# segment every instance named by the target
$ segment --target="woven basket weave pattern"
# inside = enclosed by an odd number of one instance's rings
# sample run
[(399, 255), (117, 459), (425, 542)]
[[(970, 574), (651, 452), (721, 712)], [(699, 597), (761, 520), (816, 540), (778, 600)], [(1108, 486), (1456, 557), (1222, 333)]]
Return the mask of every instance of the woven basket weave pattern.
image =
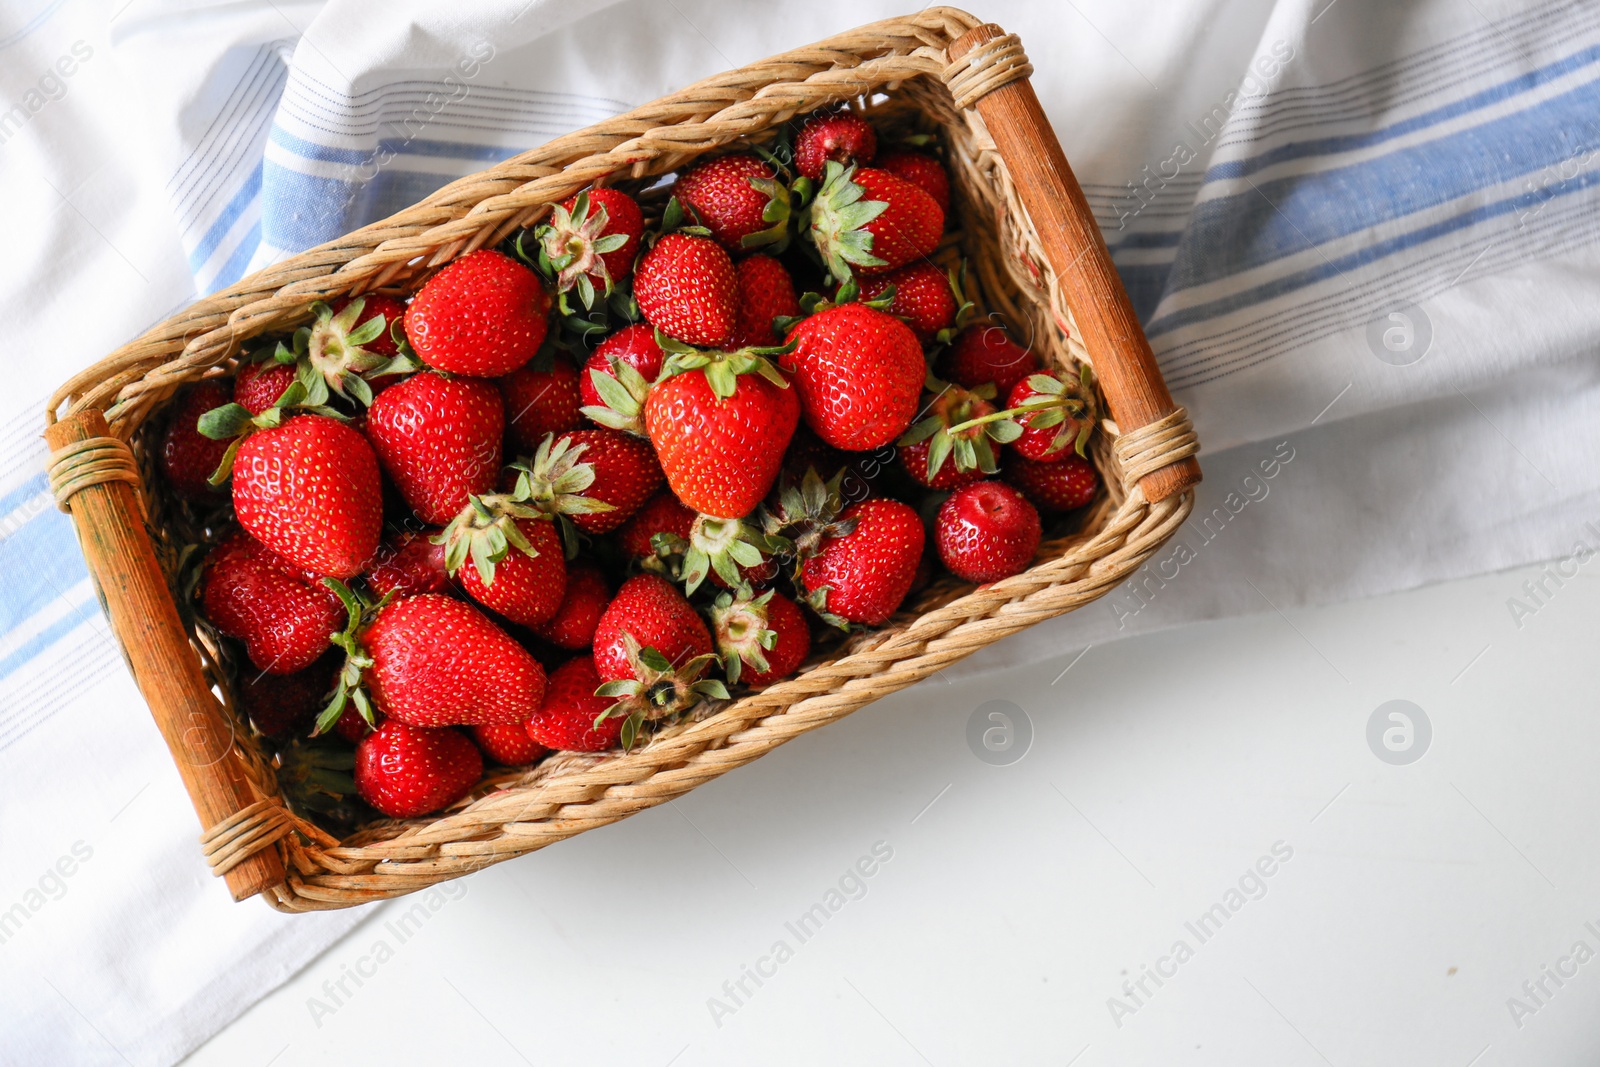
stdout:
[[(52, 411), (105, 408), (114, 435), (131, 442), (144, 472), (143, 500), (169, 577), (177, 573), (176, 545), (199, 534), (187, 509), (163, 498), (150, 469), (163, 406), (178, 388), (206, 377), (231, 374), (242, 345), (259, 334), (289, 330), (306, 321), (309, 302), (386, 288), (410, 289), (432, 269), (472, 249), (492, 245), (547, 213), (549, 206), (598, 181), (637, 190), (708, 152), (767, 136), (794, 116), (847, 99), (885, 125), (935, 130), (946, 149), (960, 229), (947, 239), (940, 257), (968, 259), (981, 308), (1025, 329), (1035, 353), (1065, 369), (1089, 357), (1072, 337), (1072, 317), (1003, 163), (975, 112), (957, 109), (944, 80), (947, 45), (978, 22), (954, 8), (932, 8), (911, 17), (879, 23), (724, 74), (450, 184), (410, 209), (257, 273), (178, 314), (67, 383), (52, 401)], [(1094, 457), (1108, 488), (1074, 535), (1045, 544), (1027, 572), (977, 590), (945, 578), (881, 630), (860, 636), (795, 677), (667, 726), (629, 755), (557, 754), (529, 771), (490, 779), (454, 810), (423, 820), (375, 822), (340, 841), (278, 804), (275, 776), (232, 701), (230, 650), (201, 619), (190, 619), (197, 654), (227, 703), (240, 756), (262, 803), (207, 831), (204, 847), (218, 872), (266, 840), (282, 851), (291, 877), (266, 895), (273, 906), (288, 911), (338, 908), (417, 891), (670, 800), (813, 728), (821, 727), (1019, 630), (1089, 602), (1118, 584), (1178, 528), (1192, 505), (1188, 493), (1151, 506), (1134, 485), (1142, 470), (1184, 444), (1119, 450), (1112, 427), (1097, 437)], [(1126, 476), (1118, 452), (1139, 468)]]

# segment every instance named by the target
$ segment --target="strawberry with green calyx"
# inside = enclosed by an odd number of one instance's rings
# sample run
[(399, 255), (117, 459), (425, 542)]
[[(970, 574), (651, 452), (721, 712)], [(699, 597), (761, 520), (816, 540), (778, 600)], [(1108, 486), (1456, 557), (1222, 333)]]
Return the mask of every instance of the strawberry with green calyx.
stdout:
[(730, 588), (776, 574), (771, 558), (774, 553), (774, 542), (752, 524), (740, 519), (724, 519), (702, 514), (695, 516), (686, 538), (665, 532), (655, 534), (652, 540), (656, 559), (665, 560), (681, 557), (681, 578), (685, 584), (685, 593), (692, 595), (708, 576), (714, 576), (718, 584)]
[(966, 264), (942, 272), (936, 264), (924, 261), (912, 264), (885, 275), (863, 278), (860, 284), (861, 298), (870, 306), (878, 306), (906, 322), (924, 345), (946, 344), (970, 322), (975, 306), (964, 294)]
[(1015, 447), (1019, 454), (1031, 460), (1044, 461), (1059, 458), (1073, 452), (1083, 457), (1098, 418), (1092, 368), (1084, 362), (1076, 376), (1064, 371), (1030, 376), (1013, 386), (1006, 402), (1017, 415), (1024, 432), (1016, 440)]
[(890, 272), (933, 253), (943, 233), (944, 213), (931, 196), (922, 189), (887, 172), (869, 168), (844, 167), (830, 160), (827, 164), (823, 184), (807, 208), (805, 234), (836, 282), (856, 274), (869, 275)]
[[(310, 306), (314, 322), (296, 330), (289, 344), (280, 342), (270, 357), (278, 364), (296, 366), (298, 380), (302, 380), (306, 367), (322, 378), (329, 390), (341, 397), (369, 406), (374, 393), (365, 378), (415, 372), (422, 367), (403, 347), (397, 351), (389, 334), (391, 320), (381, 313), (365, 315), (369, 298), (359, 297), (343, 304), (339, 311), (319, 300)], [(374, 305), (381, 301), (394, 314), (403, 314), (403, 307), (391, 298), (373, 297)]]
[(775, 554), (792, 555), (796, 561), (795, 575), (797, 579), (803, 562), (817, 553), (828, 538), (845, 536), (854, 530), (854, 522), (841, 516), (845, 506), (840, 492), (841, 484), (849, 471), (842, 469), (825, 482), (814, 468), (807, 470), (799, 482), (784, 485), (776, 501), (762, 506), (760, 513), (761, 526)]
[(799, 608), (782, 594), (770, 590), (756, 597), (747, 586), (719, 594), (710, 611), (714, 635), (729, 684), (737, 684), (742, 680), (752, 688), (760, 688), (793, 673), (809, 654), (811, 642), (809, 629)]
[(587, 534), (608, 533), (625, 523), (663, 484), (664, 476), (659, 462), (648, 441), (606, 427), (573, 431), (558, 436), (555, 443), (584, 448), (583, 461), (593, 466), (594, 483), (578, 495), (610, 505), (609, 509), (572, 510), (570, 514), (572, 524)]
[(783, 454), (800, 420), (800, 399), (771, 357), (789, 352), (791, 346), (756, 347), (733, 352), (701, 351), (659, 333), (657, 341), (669, 355), (661, 376), (650, 390), (645, 407), (645, 425), (669, 486), (685, 505), (704, 514), (735, 518), (751, 513), (769, 491), (782, 464)]
[[(567, 555), (576, 556), (577, 536), (569, 516), (598, 516), (617, 510), (615, 504), (599, 498), (591, 492), (597, 477), (596, 465), (583, 459), (593, 443), (585, 439), (585, 430), (561, 435), (547, 435), (533, 455), (512, 462), (505, 473), (515, 480), (510, 492), (492, 497), (491, 510), (503, 510), (524, 519), (541, 514), (558, 520)], [(467, 518), (464, 511), (458, 519)]]
[[(539, 271), (553, 280), (558, 294), (558, 309), (563, 316), (572, 314), (566, 295), (575, 290), (584, 309), (594, 308), (597, 287), (604, 298), (612, 294), (615, 282), (626, 275), (623, 258), (630, 245), (636, 250), (645, 227), (636, 201), (617, 190), (594, 189), (581, 192), (566, 204), (554, 205), (548, 221), (537, 230)], [(631, 270), (632, 256), (624, 261)]]
[(210, 440), (230, 442), (208, 480), (212, 486), (220, 486), (230, 478), (239, 448), (253, 432), (281, 427), (287, 419), (304, 411), (339, 421), (347, 421), (347, 416), (330, 406), (329, 390), (323, 378), (308, 367), (297, 369), (294, 381), (265, 409), (255, 412), (237, 402), (223, 404), (206, 410), (196, 422), (199, 433)]
[(663, 489), (648, 500), (616, 533), (617, 544), (628, 557), (637, 560), (650, 560), (657, 555), (654, 538), (661, 534), (668, 534), (686, 544), (697, 513), (683, 505), (669, 489)]
[(580, 655), (555, 668), (551, 673), (545, 702), (526, 724), (527, 733), (535, 741), (554, 750), (589, 752), (607, 751), (617, 745), (625, 720), (606, 716), (606, 712), (613, 702), (608, 698), (596, 696), (595, 691), (602, 683), (591, 656)]
[(671, 199), (664, 214), (661, 233), (639, 262), (634, 279), (634, 296), (645, 319), (667, 334), (689, 344), (710, 347), (723, 346), (737, 327), (737, 273), (726, 251), (710, 237), (707, 228), (685, 225), (684, 211), (676, 198)]
[(537, 660), (487, 616), (466, 602), (435, 594), (425, 594), (374, 605), (335, 582), (350, 617), (346, 630), (334, 639), (347, 655), (330, 703), (318, 719), (317, 732), (325, 732), (336, 723), (349, 703), (371, 724), (375, 709), (411, 726), (429, 727), (527, 721), (540, 706), (545, 690), (545, 672)]
[(788, 336), (793, 327), (810, 316), (839, 307), (852, 304), (888, 313), (896, 294), (896, 287), (880, 278), (872, 279), (881, 283), (870, 297), (863, 294), (861, 281), (853, 277), (848, 277), (837, 285), (831, 298), (817, 292), (809, 291), (801, 295), (797, 301), (799, 310), (794, 314), (777, 318), (774, 324), (777, 330)]
[(777, 166), (769, 154), (740, 153), (721, 156), (699, 163), (678, 179), (673, 187), (676, 200), (729, 252), (736, 253), (760, 249), (782, 252), (789, 244), (793, 194), (781, 167)]
[[(581, 407), (582, 413), (600, 426), (638, 436), (646, 436), (643, 411), (649, 391), (655, 379), (654, 375), (646, 377), (634, 360), (602, 353), (604, 342), (591, 357), (585, 369), (587, 380), (584, 384), (584, 395), (593, 394), (594, 402)], [(641, 330), (651, 334), (650, 345), (660, 350), (654, 339), (656, 331), (648, 325), (638, 324), (622, 332)], [(655, 362), (655, 369), (658, 374), (661, 363), (659, 357)]]
[[(925, 385), (932, 395), (923, 406), (930, 414), (915, 424), (897, 441), (901, 462), (908, 473), (921, 484), (934, 489), (951, 489), (998, 472), (997, 447), (1019, 437), (1023, 431), (1014, 423), (1004, 420), (978, 421), (994, 412), (994, 386), (987, 385), (971, 390), (940, 381), (930, 374)], [(956, 431), (955, 426), (967, 427)]]
[(696, 656), (675, 667), (663, 654), (653, 647), (642, 647), (630, 633), (621, 634), (624, 654), (632, 670), (632, 677), (603, 682), (595, 691), (596, 696), (615, 700), (603, 713), (603, 717), (624, 719), (619, 741), (625, 749), (631, 749), (644, 722), (658, 720), (682, 711), (705, 699), (729, 699), (729, 694), (722, 680), (702, 677), (717, 658), (712, 652)]
[(680, 592), (662, 576), (647, 573), (633, 576), (623, 583), (607, 607), (596, 627), (593, 643), (593, 658), (601, 679), (608, 681), (623, 680), (635, 677), (634, 665), (627, 652), (625, 637), (631, 636), (637, 645), (656, 649), (674, 666), (680, 666), (692, 658), (713, 652), (713, 644), (705, 622)]
[(916, 511), (902, 502), (884, 498), (872, 498), (849, 506), (838, 517), (843, 522), (854, 522), (848, 534), (827, 536), (800, 567), (799, 583), (807, 602), (825, 622), (847, 630), (853, 624), (880, 626), (900, 607), (915, 577), (926, 539), (923, 524)]
[[(445, 546), (445, 566), (473, 599), (514, 622), (533, 628), (551, 619), (559, 608), (566, 589), (567, 573), (561, 536), (557, 533), (552, 516), (519, 500), (515, 494), (497, 494), (486, 497), (472, 496), (460, 515), (435, 540)], [(470, 558), (473, 567), (464, 566)]]

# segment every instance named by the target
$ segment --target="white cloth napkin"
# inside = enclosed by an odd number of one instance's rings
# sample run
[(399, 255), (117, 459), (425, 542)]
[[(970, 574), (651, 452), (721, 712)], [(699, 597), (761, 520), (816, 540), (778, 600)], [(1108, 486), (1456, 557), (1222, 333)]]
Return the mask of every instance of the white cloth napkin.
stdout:
[[(981, 652), (960, 670), (1002, 667), (1185, 621), (1350, 598), (1570, 553), (1600, 517), (1597, 447), (1595, 105), (1599, 9), (1587, 6), (1352, 0), (1221, 0), (1177, 6), (1153, 0), (1004, 0), (979, 12), (1021, 34), (1037, 70), (1034, 81), (1096, 209), (1173, 386), (1197, 419), (1207, 477), (1194, 520), (1131, 582), (1096, 605)], [(458, 175), (714, 72), (897, 12), (901, 2), (820, 0), (801, 5), (520, 0), (422, 4), (20, 0), (0, 14), (0, 206), (8, 239), (0, 307), (8, 327), (0, 465), (0, 1062), (166, 1064), (182, 1056), (348, 928), (360, 912), (284, 918), (257, 903), (234, 905), (200, 861), (193, 813), (100, 617), (69, 527), (44, 493), (38, 412), (55, 385), (171, 311), (269, 261), (388, 213)]]

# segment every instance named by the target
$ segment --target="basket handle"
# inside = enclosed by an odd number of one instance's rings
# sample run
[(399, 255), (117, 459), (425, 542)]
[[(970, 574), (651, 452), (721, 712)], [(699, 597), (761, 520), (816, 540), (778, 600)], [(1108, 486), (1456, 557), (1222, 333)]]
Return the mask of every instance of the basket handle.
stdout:
[(1161, 439), (1135, 443), (1146, 455), (1181, 457), (1143, 474), (1138, 483), (1151, 504), (1185, 491), (1202, 480), (1193, 435), (1170, 394), (1086, 200), (1028, 78), (1032, 70), (1017, 38), (993, 23), (974, 27), (949, 45), (944, 79), (960, 108), (974, 107), (984, 122), (1036, 228), (1047, 260), (1056, 274), (1116, 424), (1124, 437), (1158, 422)]
[[(232, 745), (231, 727), (203, 675), (156, 556), (136, 495), (139, 469), (125, 443), (112, 437), (100, 411), (88, 409), (48, 426), (44, 434), (51, 451), (50, 480), (60, 505), (70, 512), (88, 566), (123, 654), (166, 742), (204, 828), (211, 832), (257, 802)], [(220, 869), (236, 901), (285, 882), (285, 871), (277, 849), (264, 847)]]

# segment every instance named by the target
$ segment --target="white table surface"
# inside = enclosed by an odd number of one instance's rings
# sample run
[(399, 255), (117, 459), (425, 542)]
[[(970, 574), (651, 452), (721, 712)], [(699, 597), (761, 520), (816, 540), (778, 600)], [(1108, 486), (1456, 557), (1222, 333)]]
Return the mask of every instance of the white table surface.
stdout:
[[(192, 1065), (469, 1063), (766, 1064), (1390, 1065), (1591, 1065), (1600, 1061), (1600, 959), (1572, 959), (1577, 943), (1600, 953), (1600, 727), (1599, 560), (1593, 560), (1517, 626), (1507, 604), (1539, 570), (1514, 571), (1336, 607), (1262, 615), (1121, 641), (1007, 673), (948, 683), (937, 677), (797, 741), (677, 802), (471, 877), (443, 895), (392, 902), (195, 1054)], [(1032, 748), (1009, 766), (982, 763), (965, 740), (972, 711), (988, 700), (1013, 701), (1033, 724)], [(1381, 762), (1367, 744), (1368, 718), (1392, 699), (1413, 701), (1433, 726), (1427, 753), (1408, 766)], [(801, 939), (789, 928), (876, 847), (891, 854), (856, 891)], [(1226, 895), (1274, 847), (1291, 855), (1250, 897)], [(1217, 903), (1239, 905), (1203, 943), (1188, 927)], [(1158, 964), (1169, 976), (1132, 1000), (1122, 987)], [(734, 1000), (724, 988), (758, 965), (770, 975)], [(1168, 955), (1179, 939), (1193, 951), (1181, 964)], [(396, 923), (422, 902), (403, 941)], [(781, 963), (768, 955), (780, 939), (792, 950)]]

